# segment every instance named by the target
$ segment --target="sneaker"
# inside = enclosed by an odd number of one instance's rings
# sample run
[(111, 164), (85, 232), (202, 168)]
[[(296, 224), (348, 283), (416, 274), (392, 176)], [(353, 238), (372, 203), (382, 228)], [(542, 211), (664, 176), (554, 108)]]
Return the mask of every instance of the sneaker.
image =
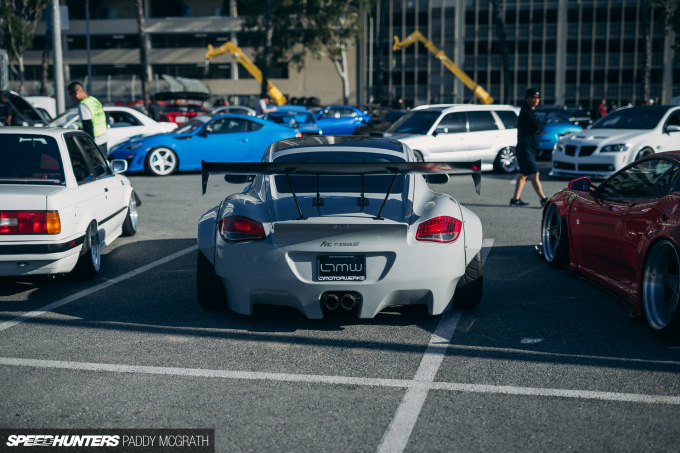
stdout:
[(541, 199), (540, 204), (541, 202), (541, 207), (543, 207), (548, 200), (549, 198), (547, 197), (545, 197)]
[(520, 199), (516, 199), (512, 198), (510, 201), (510, 206), (526, 206), (530, 204)]

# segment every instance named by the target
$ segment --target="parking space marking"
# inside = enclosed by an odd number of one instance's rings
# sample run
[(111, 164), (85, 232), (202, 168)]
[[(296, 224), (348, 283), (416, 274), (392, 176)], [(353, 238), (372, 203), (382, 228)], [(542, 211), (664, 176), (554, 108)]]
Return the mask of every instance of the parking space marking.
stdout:
[(151, 263), (87, 289), (54, 302), (43, 307), (29, 312), (10, 320), (0, 324), (0, 332), (26, 321), (43, 315), (55, 309), (99, 291), (115, 284), (136, 276), (198, 249), (198, 245), (193, 246), (185, 249)]
[[(650, 404), (680, 405), (680, 396), (625, 393), (579, 390), (491, 385), (418, 381), (413, 379), (363, 378), (362, 377), (315, 375), (204, 369), (129, 365), (49, 360), (0, 357), (0, 366), (9, 366), (84, 371), (138, 374), (242, 380), (255, 381), (272, 381), (298, 383), (363, 386), (368, 387), (397, 388), (412, 389), (425, 393), (431, 390), (487, 394), (503, 394), (507, 395), (564, 398)], [(412, 398), (408, 401), (417, 401), (417, 398)]]
[[(384, 434), (378, 447), (377, 452), (402, 452), (405, 448), (411, 435), (426, 399), (428, 388), (410, 387), (405, 393), (394, 417), (387, 430)], [(462, 313), (459, 309), (443, 315), (434, 333), (431, 337), (429, 343), (413, 380), (419, 383), (433, 383), (452, 337), (456, 329)], [(482, 263), (483, 265), (494, 243), (494, 239), (484, 239), (482, 245)]]

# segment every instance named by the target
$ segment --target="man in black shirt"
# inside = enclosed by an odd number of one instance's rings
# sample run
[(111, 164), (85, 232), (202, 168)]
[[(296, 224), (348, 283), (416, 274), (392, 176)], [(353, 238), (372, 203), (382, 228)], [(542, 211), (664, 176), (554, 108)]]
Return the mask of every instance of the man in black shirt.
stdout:
[(538, 148), (538, 136), (541, 132), (543, 128), (541, 123), (534, 111), (535, 107), (539, 105), (540, 101), (540, 93), (537, 89), (529, 88), (526, 93), (526, 99), (519, 114), (517, 131), (518, 135), (516, 154), (521, 174), (517, 177), (514, 195), (510, 202), (510, 206), (525, 206), (530, 204), (521, 200), (520, 196), (524, 186), (527, 176), (531, 179), (532, 186), (538, 195), (541, 201), (542, 207), (548, 199), (544, 194), (540, 182), (538, 169), (535, 161)]

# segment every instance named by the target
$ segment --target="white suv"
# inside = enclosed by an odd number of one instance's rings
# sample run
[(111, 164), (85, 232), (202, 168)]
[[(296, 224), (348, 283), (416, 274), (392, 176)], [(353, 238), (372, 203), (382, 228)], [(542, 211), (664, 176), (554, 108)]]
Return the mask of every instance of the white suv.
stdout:
[(604, 178), (641, 157), (655, 153), (680, 149), (680, 106), (639, 106), (619, 109), (603, 117), (581, 133), (576, 133), (561, 141), (556, 145), (552, 155), (552, 174), (558, 176), (593, 176), (597, 178)]
[(417, 158), (427, 161), (470, 162), (482, 159), (482, 171), (496, 169), (503, 172), (514, 172), (517, 168), (515, 149), (517, 141), (517, 129), (518, 109), (510, 105), (494, 105), (448, 104), (446, 105), (427, 105), (414, 108), (400, 118), (384, 132), (383, 136), (399, 140), (405, 143), (414, 150)]

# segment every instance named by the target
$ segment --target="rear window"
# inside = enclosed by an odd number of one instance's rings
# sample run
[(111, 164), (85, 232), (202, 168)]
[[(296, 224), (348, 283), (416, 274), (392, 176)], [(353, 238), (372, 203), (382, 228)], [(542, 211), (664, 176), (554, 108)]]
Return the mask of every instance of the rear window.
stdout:
[[(401, 157), (374, 153), (359, 153), (347, 152), (337, 153), (330, 152), (326, 153), (303, 153), (283, 156), (274, 161), (279, 162), (405, 162)], [(349, 175), (320, 175), (318, 179), (319, 193), (338, 192), (348, 192), (358, 194), (362, 192), (362, 177)], [(365, 193), (387, 193), (393, 180), (393, 175), (370, 175), (364, 177), (363, 188)], [(317, 189), (317, 177), (313, 175), (290, 175), (291, 183), (296, 193), (315, 193)], [(286, 175), (275, 175), (276, 190), (280, 193), (292, 193)], [(390, 193), (398, 193), (403, 191), (404, 185), (404, 175), (398, 175)]]
[(52, 137), (31, 135), (13, 134), (0, 134), (0, 183), (22, 183), (64, 185), (64, 176), (62, 164), (56, 141)]
[(504, 110), (494, 111), (498, 116), (504, 125), (505, 129), (516, 129), (518, 121), (518, 116), (515, 112)]

